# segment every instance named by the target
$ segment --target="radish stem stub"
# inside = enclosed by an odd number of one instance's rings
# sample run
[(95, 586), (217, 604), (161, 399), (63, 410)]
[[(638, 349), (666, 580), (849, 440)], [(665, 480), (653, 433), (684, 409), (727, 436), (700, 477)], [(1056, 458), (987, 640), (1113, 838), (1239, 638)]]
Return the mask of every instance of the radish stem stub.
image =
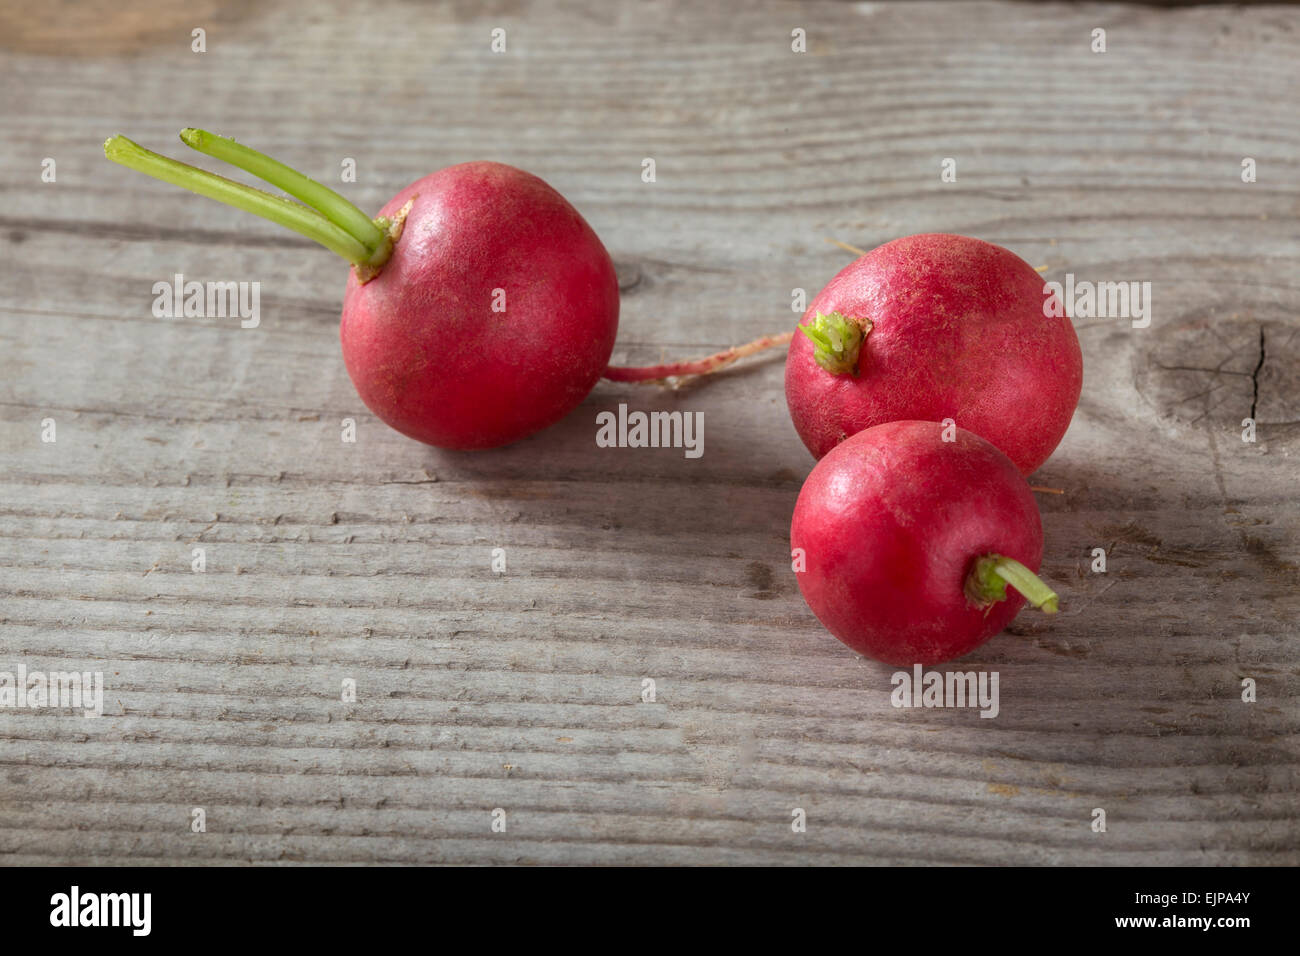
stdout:
[(966, 583), (966, 592), (973, 602), (980, 606), (986, 606), (994, 602), (1006, 599), (1006, 587), (1010, 585), (1034, 606), (1049, 614), (1059, 611), (1059, 598), (1046, 583), (1027, 567), (1018, 561), (1001, 555), (991, 554), (977, 559)]

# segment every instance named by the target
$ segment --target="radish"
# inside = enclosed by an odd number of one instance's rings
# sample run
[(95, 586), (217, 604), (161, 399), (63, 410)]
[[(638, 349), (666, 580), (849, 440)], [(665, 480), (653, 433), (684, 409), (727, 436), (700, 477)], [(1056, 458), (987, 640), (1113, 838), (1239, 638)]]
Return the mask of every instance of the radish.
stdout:
[(367, 278), (354, 268), (346, 286), (341, 325), (342, 350), (348, 371), (365, 405), (398, 431), (429, 444), (452, 449), (489, 448), (513, 442), (558, 421), (581, 403), (602, 375), (612, 352), (618, 325), (619, 291), (612, 260), (592, 229), (560, 194), (536, 176), (499, 163), (473, 162), (437, 171), (400, 191), (379, 213), (394, 222), (411, 203), (395, 252), (376, 277)]
[(1034, 268), (1004, 248), (973, 238), (948, 234), (923, 234), (901, 238), (880, 246), (847, 266), (813, 299), (787, 355), (786, 399), (796, 430), (813, 455), (819, 459), (847, 437), (883, 422), (911, 419), (938, 421), (949, 418), (998, 446), (1025, 476), (1036, 470), (1060, 443), (1077, 405), (1082, 385), (1082, 355), (1072, 323), (1059, 309), (1044, 309), (1051, 294)]
[(835, 637), (860, 654), (894, 665), (933, 664), (965, 655), (1005, 628), (1027, 599), (1049, 614), (1058, 610), (1058, 596), (1036, 575), (1043, 551), (1041, 520), (1031, 491), (1012, 461), (989, 442), (966, 429), (906, 419), (864, 429), (831, 449), (815, 466), (799, 493), (791, 527), (791, 543), (800, 590), (810, 609)]
[(106, 157), (128, 167), (279, 223), (338, 253), (353, 266), (345, 290), (340, 335), (345, 364), (360, 397), (378, 417), (403, 434), (445, 449), (484, 449), (511, 443), (555, 423), (579, 404), (602, 376), (619, 382), (653, 382), (711, 373), (755, 352), (789, 341), (793, 333), (770, 336), (696, 360), (633, 368), (608, 366), (618, 327), (619, 289), (611, 257), (584, 218), (557, 192), (536, 176), (500, 163), (471, 162), (442, 169), (405, 187), (372, 219), (339, 194), (260, 152), (204, 130), (184, 129), (180, 137), (189, 147), (239, 167), (302, 201), (296, 203), (157, 154), (120, 135), (105, 141)]
[(504, 164), (480, 162), (452, 166), (418, 180), (398, 193), (374, 220), (338, 194), (259, 152), (202, 130), (185, 129), (180, 136), (188, 146), (244, 169), (302, 201), (301, 205), (156, 154), (119, 135), (105, 142), (107, 158), (139, 171), (275, 221), (330, 248), (352, 264), (345, 292), (340, 334), (345, 364), (362, 400), (381, 419), (404, 434), (430, 444), (453, 449), (488, 448), (516, 441), (559, 420), (581, 402), (605, 371), (617, 333), (619, 297), (613, 262), (592, 229), (564, 198), (541, 179)]

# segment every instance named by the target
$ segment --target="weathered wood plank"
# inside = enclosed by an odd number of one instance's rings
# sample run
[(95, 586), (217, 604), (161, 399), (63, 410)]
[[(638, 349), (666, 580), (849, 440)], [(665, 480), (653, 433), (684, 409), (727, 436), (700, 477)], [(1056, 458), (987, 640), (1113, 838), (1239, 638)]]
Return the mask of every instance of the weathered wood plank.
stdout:
[[(6, 105), (0, 111), (0, 452), (0, 668), (103, 670), (105, 717), (0, 708), (0, 859), (10, 863), (452, 862), (1294, 864), (1300, 861), (1300, 675), (1294, 641), (1300, 602), (1297, 161), (1298, 14), (1293, 10), (994, 4), (527, 4), (419, 6), (240, 3), (222, 10), (2, 21)], [(356, 399), (337, 352), (342, 266), (304, 240), (106, 164), (98, 144), (118, 130), (163, 149), (187, 123), (227, 130), (333, 184), (344, 156), (357, 159), (358, 182), (340, 187), (367, 209), (432, 168), (477, 157), (509, 161), (546, 177), (584, 212), (617, 259), (625, 298), (616, 362), (704, 353), (791, 325), (791, 289), (815, 291), (848, 261), (828, 235), (866, 247), (912, 231), (963, 231), (1009, 246), (1054, 278), (1152, 282), (1153, 324), (1079, 318), (1087, 381), (1073, 429), (1035, 481), (1067, 492), (1043, 498), (1047, 575), (1063, 594), (1064, 612), (1052, 621), (1025, 616), (966, 663), (1001, 675), (1000, 715), (890, 707), (890, 668), (856, 658), (827, 636), (801, 602), (788, 565), (788, 518), (810, 460), (785, 417), (780, 360), (761, 362), (673, 392), (603, 383), (565, 423), (509, 449), (464, 456), (421, 447), (382, 427)], [(593, 416), (618, 404), (705, 412), (705, 453), (595, 448)], [(153, 318), (151, 285), (174, 275), (261, 281), (262, 324)], [(189, 51), (192, 27), (208, 28), (208, 53)], [(190, 833), (191, 808), (207, 809), (208, 833)], [(508, 53), (489, 52), (494, 26), (507, 28)], [(357, 444), (339, 441), (340, 420), (357, 419)], [(1258, 183), (1240, 181), (1242, 157), (1258, 160)], [(1108, 573), (1091, 573), (1092, 548), (1107, 548)], [(1108, 810), (1108, 833), (1090, 831), (1092, 808)], [(957, 183), (939, 181), (942, 158), (957, 159)], [(1093, 28), (1107, 29), (1108, 53), (1088, 49)], [(793, 807), (808, 810), (808, 832), (791, 833)], [(808, 31), (808, 53), (790, 52), (794, 27)], [(1245, 677), (1258, 681), (1259, 703), (1240, 702)], [(57, 183), (39, 182), (44, 157), (57, 160)], [(494, 547), (506, 548), (508, 573), (491, 573)], [(57, 420), (57, 443), (40, 442), (42, 419)], [(494, 807), (508, 811), (508, 832), (490, 831)], [(1253, 404), (1259, 441), (1239, 437)], [(344, 678), (358, 682), (357, 703), (339, 700)], [(207, 572), (191, 572), (192, 548), (205, 548)], [(657, 182), (640, 181), (643, 158), (656, 159)], [(640, 701), (645, 677), (657, 681), (656, 703)]]

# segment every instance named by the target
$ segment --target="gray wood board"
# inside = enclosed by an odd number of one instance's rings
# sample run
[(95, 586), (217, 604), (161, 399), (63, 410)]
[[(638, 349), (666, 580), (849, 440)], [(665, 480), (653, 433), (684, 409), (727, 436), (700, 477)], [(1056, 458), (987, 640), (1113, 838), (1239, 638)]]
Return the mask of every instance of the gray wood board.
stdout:
[[(96, 21), (3, 14), (0, 245), (0, 668), (103, 670), (107, 686), (103, 719), (46, 709), (0, 710), (0, 852), (5, 862), (242, 862), (1292, 864), (1300, 862), (1296, 624), (1300, 604), (1297, 157), (1298, 14), (1294, 9), (983, 4), (412, 4), (384, 0), (96, 11)], [(510, 162), (547, 178), (585, 214), (617, 260), (625, 298), (615, 362), (639, 364), (706, 353), (793, 325), (792, 289), (814, 293), (852, 258), (824, 238), (867, 247), (914, 231), (964, 232), (1006, 245), (1056, 279), (1152, 282), (1152, 324), (1077, 319), (1087, 365), (1083, 397), (1068, 437), (1033, 481), (1065, 492), (1040, 496), (1048, 545), (1043, 572), (1064, 598), (1056, 619), (1026, 614), (961, 666), (1001, 674), (1001, 713), (891, 707), (890, 667), (858, 658), (828, 636), (804, 605), (789, 567), (788, 518), (811, 461), (786, 416), (779, 355), (677, 390), (604, 383), (563, 423), (513, 447), (474, 455), (438, 452), (387, 430), (357, 400), (338, 353), (343, 263), (275, 227), (108, 164), (99, 145), (115, 131), (179, 157), (185, 124), (226, 131), (336, 185), (344, 158), (356, 159), (358, 180), (338, 187), (368, 210), (433, 168), (480, 157)], [(155, 319), (151, 286), (173, 276), (261, 282), (261, 327), (226, 319)], [(595, 447), (595, 415), (618, 407), (705, 412), (705, 453)], [(1107, 573), (1091, 572), (1094, 547), (1108, 549)], [(1242, 158), (1257, 160), (1258, 182), (1242, 183)], [(339, 440), (343, 418), (357, 420), (356, 444)], [(943, 158), (957, 160), (957, 182), (940, 182)], [(208, 52), (192, 53), (190, 30), (202, 26)], [(507, 53), (488, 47), (496, 26), (507, 30)], [(808, 52), (791, 52), (793, 29), (807, 30)], [(206, 573), (191, 572), (192, 548), (206, 549)], [(1107, 53), (1091, 51), (1093, 28), (1107, 30)], [(192, 808), (206, 811), (206, 833), (191, 832)], [(57, 161), (57, 182), (40, 181), (44, 158)], [(1259, 440), (1241, 441), (1253, 405)]]

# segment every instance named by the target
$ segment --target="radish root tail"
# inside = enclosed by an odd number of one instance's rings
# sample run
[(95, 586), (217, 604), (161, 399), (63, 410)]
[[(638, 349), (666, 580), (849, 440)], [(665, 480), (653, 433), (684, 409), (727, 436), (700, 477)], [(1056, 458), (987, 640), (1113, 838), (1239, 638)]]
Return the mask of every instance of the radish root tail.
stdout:
[(610, 365), (602, 376), (609, 381), (650, 384), (662, 384), (667, 380), (710, 374), (731, 365), (738, 360), (768, 349), (789, 343), (794, 335), (793, 331), (774, 335), (768, 335), (740, 346), (733, 347), (700, 359), (642, 367), (622, 367)]

